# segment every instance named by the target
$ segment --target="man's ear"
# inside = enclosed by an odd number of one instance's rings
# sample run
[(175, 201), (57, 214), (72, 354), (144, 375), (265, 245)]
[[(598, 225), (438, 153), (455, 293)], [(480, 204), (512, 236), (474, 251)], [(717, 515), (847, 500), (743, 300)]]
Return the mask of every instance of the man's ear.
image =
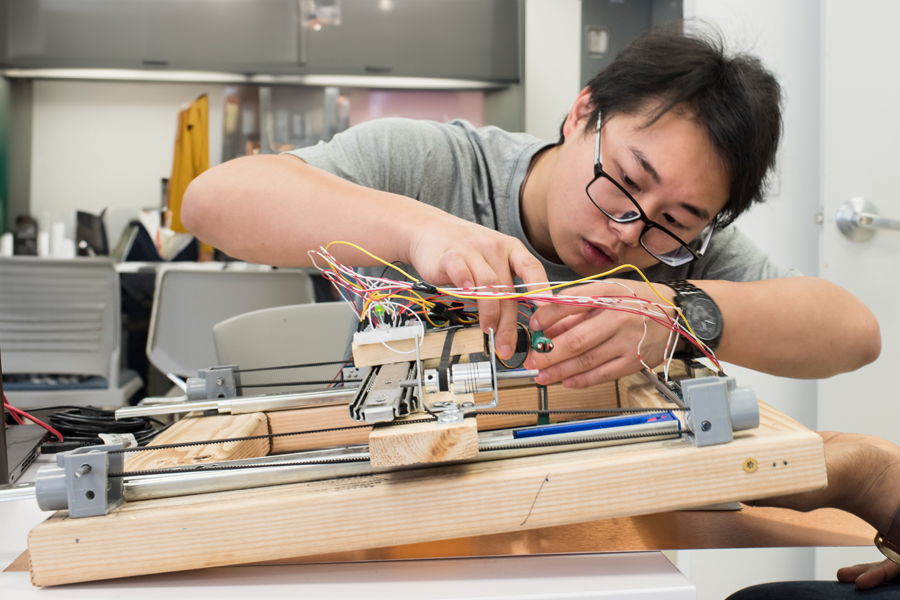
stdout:
[(591, 93), (589, 88), (585, 87), (580, 93), (570, 110), (564, 123), (563, 132), (566, 139), (571, 139), (573, 135), (577, 133), (579, 129), (584, 129), (584, 120), (590, 115), (590, 99)]

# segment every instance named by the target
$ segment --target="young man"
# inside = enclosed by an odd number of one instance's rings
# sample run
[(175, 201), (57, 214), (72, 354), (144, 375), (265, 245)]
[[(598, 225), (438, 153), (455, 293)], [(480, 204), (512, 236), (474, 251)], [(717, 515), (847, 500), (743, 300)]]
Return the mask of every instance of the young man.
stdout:
[[(257, 156), (234, 160), (204, 172), (186, 191), (181, 220), (199, 239), (241, 259), (280, 266), (310, 265), (307, 253), (338, 239), (353, 242), (385, 260), (410, 264), (427, 283), (460, 287), (572, 280), (631, 263), (647, 274), (659, 292), (684, 310), (689, 324), (722, 360), (781, 376), (817, 378), (852, 370), (874, 360), (880, 352), (879, 326), (870, 311), (849, 293), (831, 283), (777, 267), (730, 222), (764, 196), (763, 179), (773, 164), (781, 129), (779, 85), (753, 57), (726, 57), (719, 43), (668, 29), (649, 33), (623, 52), (575, 100), (555, 143), (458, 121), (450, 124), (389, 119), (359, 125), (328, 142), (280, 156)], [(669, 331), (650, 323), (643, 343), (644, 321), (633, 314), (550, 305), (537, 310), (530, 325), (553, 338), (555, 350), (528, 358), (526, 366), (542, 370), (537, 382), (581, 387), (612, 380), (662, 360)], [(500, 356), (512, 356), (516, 332), (516, 302), (479, 301), (482, 329), (495, 328)], [(606, 280), (567, 290), (570, 295), (621, 295), (623, 283), (642, 299), (659, 300), (652, 288), (626, 270)], [(333, 252), (343, 263), (366, 268), (377, 263), (344, 245)]]

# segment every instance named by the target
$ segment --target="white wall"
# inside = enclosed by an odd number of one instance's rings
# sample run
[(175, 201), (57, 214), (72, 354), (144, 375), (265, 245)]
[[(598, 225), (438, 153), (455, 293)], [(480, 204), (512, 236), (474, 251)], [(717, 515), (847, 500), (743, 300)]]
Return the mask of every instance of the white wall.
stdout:
[[(97, 214), (105, 208), (135, 213), (144, 207), (159, 208), (161, 197), (160, 180), (171, 176), (179, 109), (204, 93), (209, 94), (210, 146), (210, 161), (213, 165), (221, 162), (223, 91), (222, 85), (78, 81), (36, 81), (34, 85), (31, 172), (31, 211), (39, 219), (47, 215), (53, 220), (60, 220), (64, 212), (79, 209)], [(119, 233), (118, 227), (111, 227), (110, 240), (114, 245)]]
[(580, 90), (580, 40), (581, 0), (527, 0), (525, 12), (525, 132), (542, 139), (558, 139), (559, 128)]

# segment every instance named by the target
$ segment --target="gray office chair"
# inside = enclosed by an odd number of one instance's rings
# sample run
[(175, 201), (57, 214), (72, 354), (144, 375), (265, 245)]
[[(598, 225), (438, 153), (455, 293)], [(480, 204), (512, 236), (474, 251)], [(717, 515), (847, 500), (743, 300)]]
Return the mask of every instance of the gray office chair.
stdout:
[(256, 270), (213, 270), (167, 265), (158, 272), (147, 345), (147, 355), (150, 362), (162, 372), (183, 378), (196, 376), (198, 370), (218, 365), (212, 330), (214, 325), (233, 316), (260, 309), (299, 303), (308, 303), (314, 301), (314, 292), (310, 276), (302, 269)]
[[(344, 360), (351, 324), (359, 319), (345, 302), (328, 302), (324, 303), (285, 306), (246, 313), (221, 322), (212, 328), (219, 364), (237, 364), (242, 369), (335, 361)], [(242, 383), (249, 386), (255, 383), (272, 383), (298, 381), (330, 381), (340, 372), (340, 364), (320, 367), (241, 373)], [(311, 386), (247, 388), (242, 395), (255, 395), (307, 391), (324, 388), (327, 384)]]
[(144, 384), (135, 371), (120, 371), (121, 315), (119, 278), (112, 261), (105, 258), (51, 259), (31, 257), (0, 257), (0, 343), (5, 377), (4, 390), (12, 405), (25, 409), (54, 405), (103, 406), (122, 406)]

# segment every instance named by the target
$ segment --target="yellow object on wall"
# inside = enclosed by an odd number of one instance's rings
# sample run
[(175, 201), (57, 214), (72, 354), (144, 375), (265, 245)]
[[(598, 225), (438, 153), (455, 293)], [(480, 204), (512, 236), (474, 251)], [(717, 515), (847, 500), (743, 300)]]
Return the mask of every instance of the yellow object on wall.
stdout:
[(179, 112), (178, 127), (174, 156), (172, 174), (169, 181), (167, 197), (168, 208), (171, 213), (171, 229), (176, 232), (186, 232), (181, 220), (180, 212), (184, 193), (191, 181), (209, 168), (209, 154), (208, 97), (205, 93), (187, 107)]

